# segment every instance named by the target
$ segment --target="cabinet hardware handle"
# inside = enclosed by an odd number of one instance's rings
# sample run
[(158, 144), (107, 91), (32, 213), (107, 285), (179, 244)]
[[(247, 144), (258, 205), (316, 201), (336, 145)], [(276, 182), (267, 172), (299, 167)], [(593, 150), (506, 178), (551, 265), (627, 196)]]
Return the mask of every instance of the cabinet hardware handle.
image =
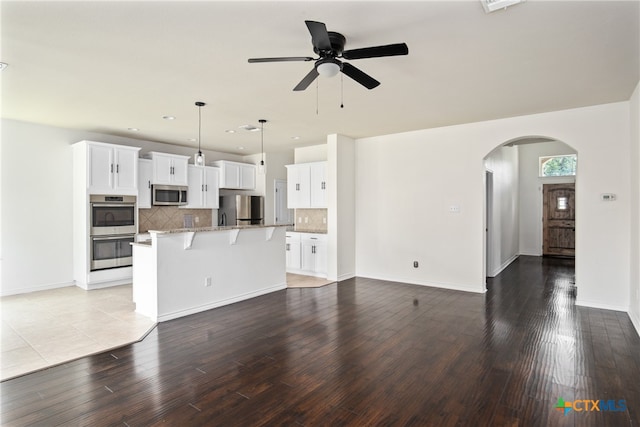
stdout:
[(119, 173), (119, 164), (116, 164), (116, 173)]
[(110, 167), (110, 172), (113, 173), (113, 164), (111, 164)]
[(287, 243), (286, 246), (286, 250), (289, 251), (290, 249), (290, 244)]
[(209, 184), (205, 185), (205, 191), (209, 192), (208, 191), (208, 185)]
[(204, 187), (204, 183), (201, 187), (201, 191), (205, 192), (203, 191), (205, 191)]
[(148, 182), (148, 188), (151, 189), (151, 184), (149, 179)]

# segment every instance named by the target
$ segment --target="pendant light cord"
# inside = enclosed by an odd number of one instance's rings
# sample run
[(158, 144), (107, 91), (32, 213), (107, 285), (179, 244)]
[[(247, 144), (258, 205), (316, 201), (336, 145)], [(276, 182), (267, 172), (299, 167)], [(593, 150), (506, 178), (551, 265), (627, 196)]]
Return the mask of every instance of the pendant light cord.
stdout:
[(201, 105), (198, 105), (198, 112), (199, 118), (198, 123), (199, 121), (198, 138), (198, 152), (200, 155), (201, 151)]

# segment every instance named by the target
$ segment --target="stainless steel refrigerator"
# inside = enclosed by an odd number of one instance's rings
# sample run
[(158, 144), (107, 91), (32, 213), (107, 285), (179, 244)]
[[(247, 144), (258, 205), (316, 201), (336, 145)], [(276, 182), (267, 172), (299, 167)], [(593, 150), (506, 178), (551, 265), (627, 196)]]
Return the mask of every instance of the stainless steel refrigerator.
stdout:
[(230, 195), (228, 196), (220, 196), (218, 215), (218, 225), (224, 226), (235, 225), (260, 225), (264, 223), (264, 198), (261, 196)]

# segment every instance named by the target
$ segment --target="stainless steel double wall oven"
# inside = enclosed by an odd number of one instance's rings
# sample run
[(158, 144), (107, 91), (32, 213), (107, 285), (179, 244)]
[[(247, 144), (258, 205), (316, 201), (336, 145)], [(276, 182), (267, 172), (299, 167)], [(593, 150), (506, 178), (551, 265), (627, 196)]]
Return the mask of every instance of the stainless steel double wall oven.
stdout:
[(137, 231), (136, 220), (136, 196), (90, 195), (90, 271), (118, 267), (132, 266), (132, 248), (130, 244), (135, 241), (135, 235)]

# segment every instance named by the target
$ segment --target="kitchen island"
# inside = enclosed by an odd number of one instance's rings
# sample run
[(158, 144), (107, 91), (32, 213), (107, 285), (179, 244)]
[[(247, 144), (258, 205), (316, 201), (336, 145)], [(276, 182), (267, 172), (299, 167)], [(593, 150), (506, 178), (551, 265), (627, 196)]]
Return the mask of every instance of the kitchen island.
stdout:
[(136, 305), (136, 312), (160, 322), (196, 313), (286, 288), (285, 245), (286, 226), (276, 225), (213, 227), (156, 231), (150, 230), (151, 242), (133, 243), (133, 300)]

